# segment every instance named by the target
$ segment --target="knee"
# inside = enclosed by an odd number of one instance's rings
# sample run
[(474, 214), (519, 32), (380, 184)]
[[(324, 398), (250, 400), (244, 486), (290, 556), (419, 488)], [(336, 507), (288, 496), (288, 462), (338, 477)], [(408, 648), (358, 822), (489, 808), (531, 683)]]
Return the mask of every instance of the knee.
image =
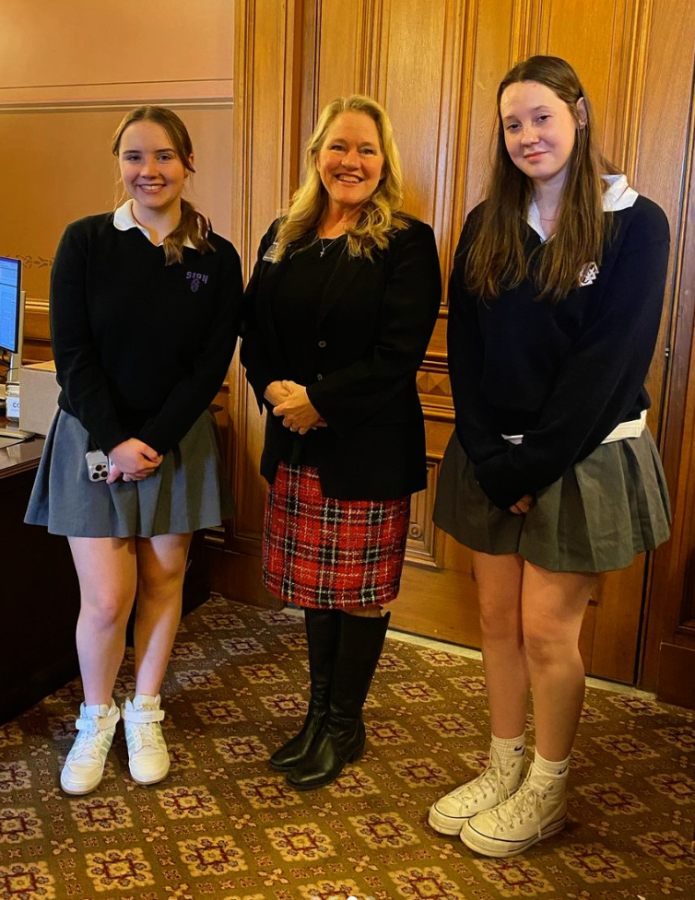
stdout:
[(578, 639), (573, 635), (569, 635), (560, 627), (556, 628), (546, 621), (537, 626), (525, 623), (523, 637), (525, 651), (529, 663), (537, 667), (545, 667), (559, 664), (563, 665), (575, 662), (575, 657), (579, 658)]
[(172, 597), (177, 597), (182, 593), (185, 570), (160, 568), (156, 573), (149, 572), (140, 574), (138, 580), (138, 602), (156, 604), (170, 601)]
[(134, 597), (107, 588), (94, 597), (82, 598), (81, 616), (90, 618), (93, 625), (101, 629), (106, 629), (117, 626), (124, 625), (127, 620), (133, 605)]
[(480, 621), (481, 633), (484, 641), (488, 643), (495, 642), (520, 641), (520, 628), (518, 618), (516, 614), (500, 614), (499, 610), (490, 613), (481, 607)]

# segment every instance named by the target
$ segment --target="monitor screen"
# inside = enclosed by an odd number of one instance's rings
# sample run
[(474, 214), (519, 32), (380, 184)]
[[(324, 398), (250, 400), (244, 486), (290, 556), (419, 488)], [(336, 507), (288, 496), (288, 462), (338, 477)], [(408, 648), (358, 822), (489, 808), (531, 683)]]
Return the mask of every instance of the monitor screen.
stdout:
[(0, 348), (14, 354), (18, 353), (21, 340), (20, 330), (22, 306), (21, 287), (21, 260), (10, 258), (0, 257)]

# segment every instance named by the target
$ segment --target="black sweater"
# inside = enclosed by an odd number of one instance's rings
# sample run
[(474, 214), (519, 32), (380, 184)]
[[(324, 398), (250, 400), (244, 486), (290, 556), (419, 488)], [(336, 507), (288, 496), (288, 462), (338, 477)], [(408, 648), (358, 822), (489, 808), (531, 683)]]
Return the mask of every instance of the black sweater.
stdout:
[(165, 266), (164, 249), (153, 245), (139, 229), (116, 230), (112, 213), (86, 217), (68, 226), (58, 247), (51, 277), (50, 304), (52, 338), (58, 381), (62, 389), (59, 399), (60, 408), (77, 417), (99, 447), (106, 452), (129, 437), (137, 437), (162, 454), (173, 448), (212, 401), (225, 376), (234, 351), (239, 328), (243, 287), (239, 257), (231, 243), (216, 234), (208, 236), (216, 251), (203, 254), (185, 247), (183, 263)]
[[(535, 299), (538, 290), (528, 279), (489, 302), (480, 302), (465, 288), (464, 277), (467, 247), (480, 222), (480, 206), (472, 211), (464, 227), (450, 284), (450, 312), (448, 334), (448, 357), (456, 415), (456, 432), (466, 453), (473, 462), (479, 484), (495, 505), (503, 509), (559, 479), (572, 465), (589, 455), (620, 422), (637, 419), (650, 402), (644, 386), (659, 330), (669, 250), (669, 228), (664, 212), (652, 201), (639, 196), (632, 207), (613, 212), (615, 231), (604, 252), (601, 268), (593, 282), (576, 289), (556, 305)], [(526, 254), (539, 247), (540, 237), (527, 225)], [(502, 435), (524, 435), (522, 444), (515, 445), (503, 440)]]
[[(257, 262), (246, 292), (244, 330), (240, 356), (262, 409), (264, 389), (274, 380), (289, 379), (306, 384), (310, 401), (329, 425), (310, 438), (310, 454), (299, 455), (303, 462), (317, 466), (324, 496), (348, 500), (385, 500), (406, 496), (426, 486), (425, 428), (416, 380), (439, 311), (441, 288), (439, 260), (432, 228), (412, 218), (407, 229), (392, 233), (387, 249), (375, 251), (373, 260), (349, 257), (342, 241), (325, 259), (314, 258), (315, 266), (330, 270), (314, 308), (297, 306), (307, 338), (305, 349), (287, 347), (292, 338), (276, 314), (278, 298), (299, 290), (307, 283), (309, 261), (288, 254), (277, 264), (267, 258), (278, 224), (274, 223), (261, 241)], [(282, 419), (268, 412), (261, 472), (272, 484), (279, 461), (295, 460), (295, 441), (304, 440), (283, 427)]]

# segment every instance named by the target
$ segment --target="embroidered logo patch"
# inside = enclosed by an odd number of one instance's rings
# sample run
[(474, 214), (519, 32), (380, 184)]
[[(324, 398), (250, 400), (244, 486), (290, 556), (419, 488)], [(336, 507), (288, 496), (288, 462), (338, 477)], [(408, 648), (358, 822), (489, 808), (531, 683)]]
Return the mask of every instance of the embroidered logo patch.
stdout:
[(596, 279), (599, 272), (599, 268), (595, 262), (592, 262), (585, 265), (580, 272), (579, 277), (579, 286), (587, 286), (593, 283)]
[(207, 283), (209, 279), (209, 276), (201, 273), (197, 273), (189, 271), (186, 274), (186, 278), (191, 281), (191, 291), (195, 292), (199, 290), (201, 283)]

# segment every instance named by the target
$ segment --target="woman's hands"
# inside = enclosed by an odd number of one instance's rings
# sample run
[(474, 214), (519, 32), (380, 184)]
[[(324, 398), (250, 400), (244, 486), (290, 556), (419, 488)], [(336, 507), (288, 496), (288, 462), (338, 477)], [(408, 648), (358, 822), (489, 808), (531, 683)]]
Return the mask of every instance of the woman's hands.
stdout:
[(106, 483), (112, 483), (121, 478), (124, 482), (137, 481), (143, 480), (153, 474), (162, 462), (163, 456), (148, 445), (135, 438), (131, 438), (115, 446), (109, 454), (112, 464)]
[(530, 494), (525, 495), (508, 509), (515, 514), (527, 514), (535, 504), (536, 501), (534, 496)]
[(284, 386), (286, 382), (280, 381), (274, 381), (267, 385), (264, 394), (264, 398), (274, 407), (283, 402), (289, 395), (289, 390)]
[(301, 434), (305, 434), (310, 430), (320, 427), (325, 427), (326, 423), (310, 401), (305, 387), (292, 381), (276, 381), (268, 385), (264, 394), (265, 398), (274, 406), (273, 415), (283, 418), (283, 425), (292, 431)]

